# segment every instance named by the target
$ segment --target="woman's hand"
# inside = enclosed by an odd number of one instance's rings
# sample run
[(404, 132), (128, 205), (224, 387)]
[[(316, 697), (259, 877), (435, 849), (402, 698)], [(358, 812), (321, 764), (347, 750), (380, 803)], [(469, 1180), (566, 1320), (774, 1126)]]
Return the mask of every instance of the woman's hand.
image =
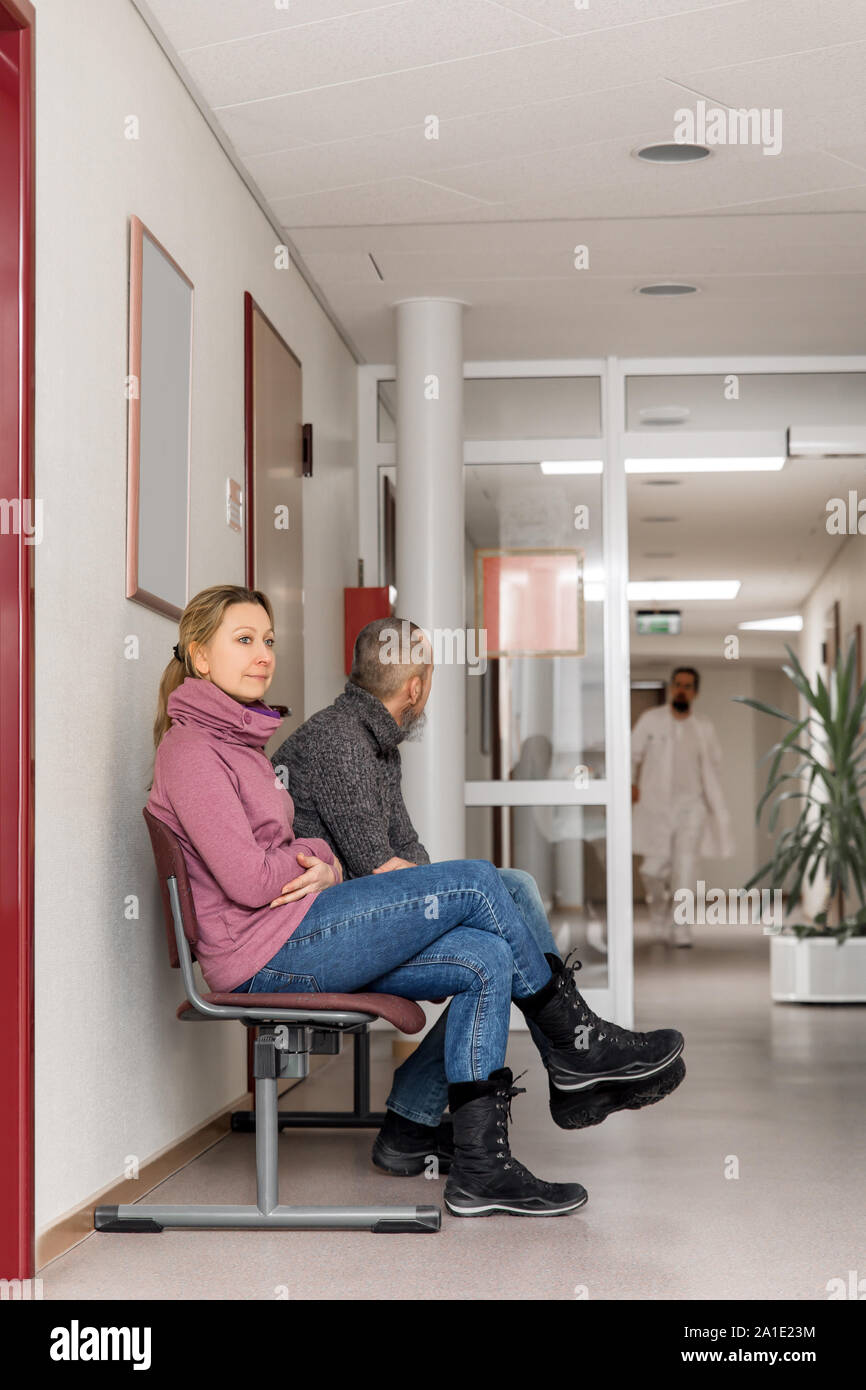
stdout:
[(298, 900), (312, 893), (316, 893), (338, 881), (338, 876), (330, 866), (316, 856), (298, 852), (297, 858), (299, 864), (309, 865), (300, 876), (284, 885), (279, 896), (268, 905), (273, 907)]

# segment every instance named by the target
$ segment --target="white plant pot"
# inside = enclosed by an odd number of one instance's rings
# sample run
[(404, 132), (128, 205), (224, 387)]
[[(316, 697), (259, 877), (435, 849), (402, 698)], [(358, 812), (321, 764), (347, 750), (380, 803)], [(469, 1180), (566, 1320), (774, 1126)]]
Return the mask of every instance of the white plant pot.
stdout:
[(855, 1003), (866, 1002), (866, 937), (849, 938), (840, 946), (835, 939), (826, 940), (812, 937), (799, 938), (781, 933), (771, 937), (771, 998), (776, 1002)]

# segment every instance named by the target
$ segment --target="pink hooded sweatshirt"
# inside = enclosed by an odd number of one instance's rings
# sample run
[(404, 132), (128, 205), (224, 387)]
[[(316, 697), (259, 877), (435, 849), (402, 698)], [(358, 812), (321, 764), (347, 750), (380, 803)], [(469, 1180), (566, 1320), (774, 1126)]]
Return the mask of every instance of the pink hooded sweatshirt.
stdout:
[(209, 680), (189, 676), (168, 696), (167, 711), (172, 722), (159, 744), (147, 809), (172, 829), (182, 843), (200, 932), (196, 955), (211, 991), (230, 991), (261, 969), (294, 932), (313, 903), (316, 893), (272, 909), (268, 905), (288, 882), (306, 871), (297, 861), (298, 852), (316, 856), (334, 866), (333, 850), (320, 838), (295, 839), (292, 828), (294, 805), (263, 749), (281, 721), (279, 715), (262, 704), (248, 705), (233, 698)]

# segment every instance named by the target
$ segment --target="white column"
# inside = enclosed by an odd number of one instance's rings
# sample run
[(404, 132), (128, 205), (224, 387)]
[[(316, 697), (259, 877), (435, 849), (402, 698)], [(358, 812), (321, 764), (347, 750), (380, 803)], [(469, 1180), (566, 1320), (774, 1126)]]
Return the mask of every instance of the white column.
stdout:
[(444, 635), (465, 630), (464, 571), (463, 379), (462, 317), (465, 302), (454, 299), (414, 298), (395, 303), (397, 347), (396, 512), (397, 615), (424, 626), (441, 648), (442, 660), (435, 668), (431, 693), (426, 707), (427, 725), (420, 743), (402, 743), (404, 797), (410, 816), (433, 861), (463, 857), (465, 841), (464, 783), (465, 773), (465, 665), (448, 660), (448, 652), (460, 650)]

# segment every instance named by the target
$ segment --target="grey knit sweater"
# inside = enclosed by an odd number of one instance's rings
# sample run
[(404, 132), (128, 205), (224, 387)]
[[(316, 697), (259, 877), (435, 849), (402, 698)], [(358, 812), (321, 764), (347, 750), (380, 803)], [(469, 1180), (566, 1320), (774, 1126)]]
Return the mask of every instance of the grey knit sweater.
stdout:
[(271, 759), (276, 771), (286, 768), (289, 792), (295, 804), (294, 834), (302, 838), (313, 836), (326, 840), (343, 866), (345, 878), (364, 876), (394, 856), (419, 864), (430, 862), (428, 853), (419, 840), (404, 804), (401, 788), (401, 761), (398, 745), (407, 736), (380, 699), (348, 680), (342, 693), (331, 705), (316, 713), (283, 742)]

